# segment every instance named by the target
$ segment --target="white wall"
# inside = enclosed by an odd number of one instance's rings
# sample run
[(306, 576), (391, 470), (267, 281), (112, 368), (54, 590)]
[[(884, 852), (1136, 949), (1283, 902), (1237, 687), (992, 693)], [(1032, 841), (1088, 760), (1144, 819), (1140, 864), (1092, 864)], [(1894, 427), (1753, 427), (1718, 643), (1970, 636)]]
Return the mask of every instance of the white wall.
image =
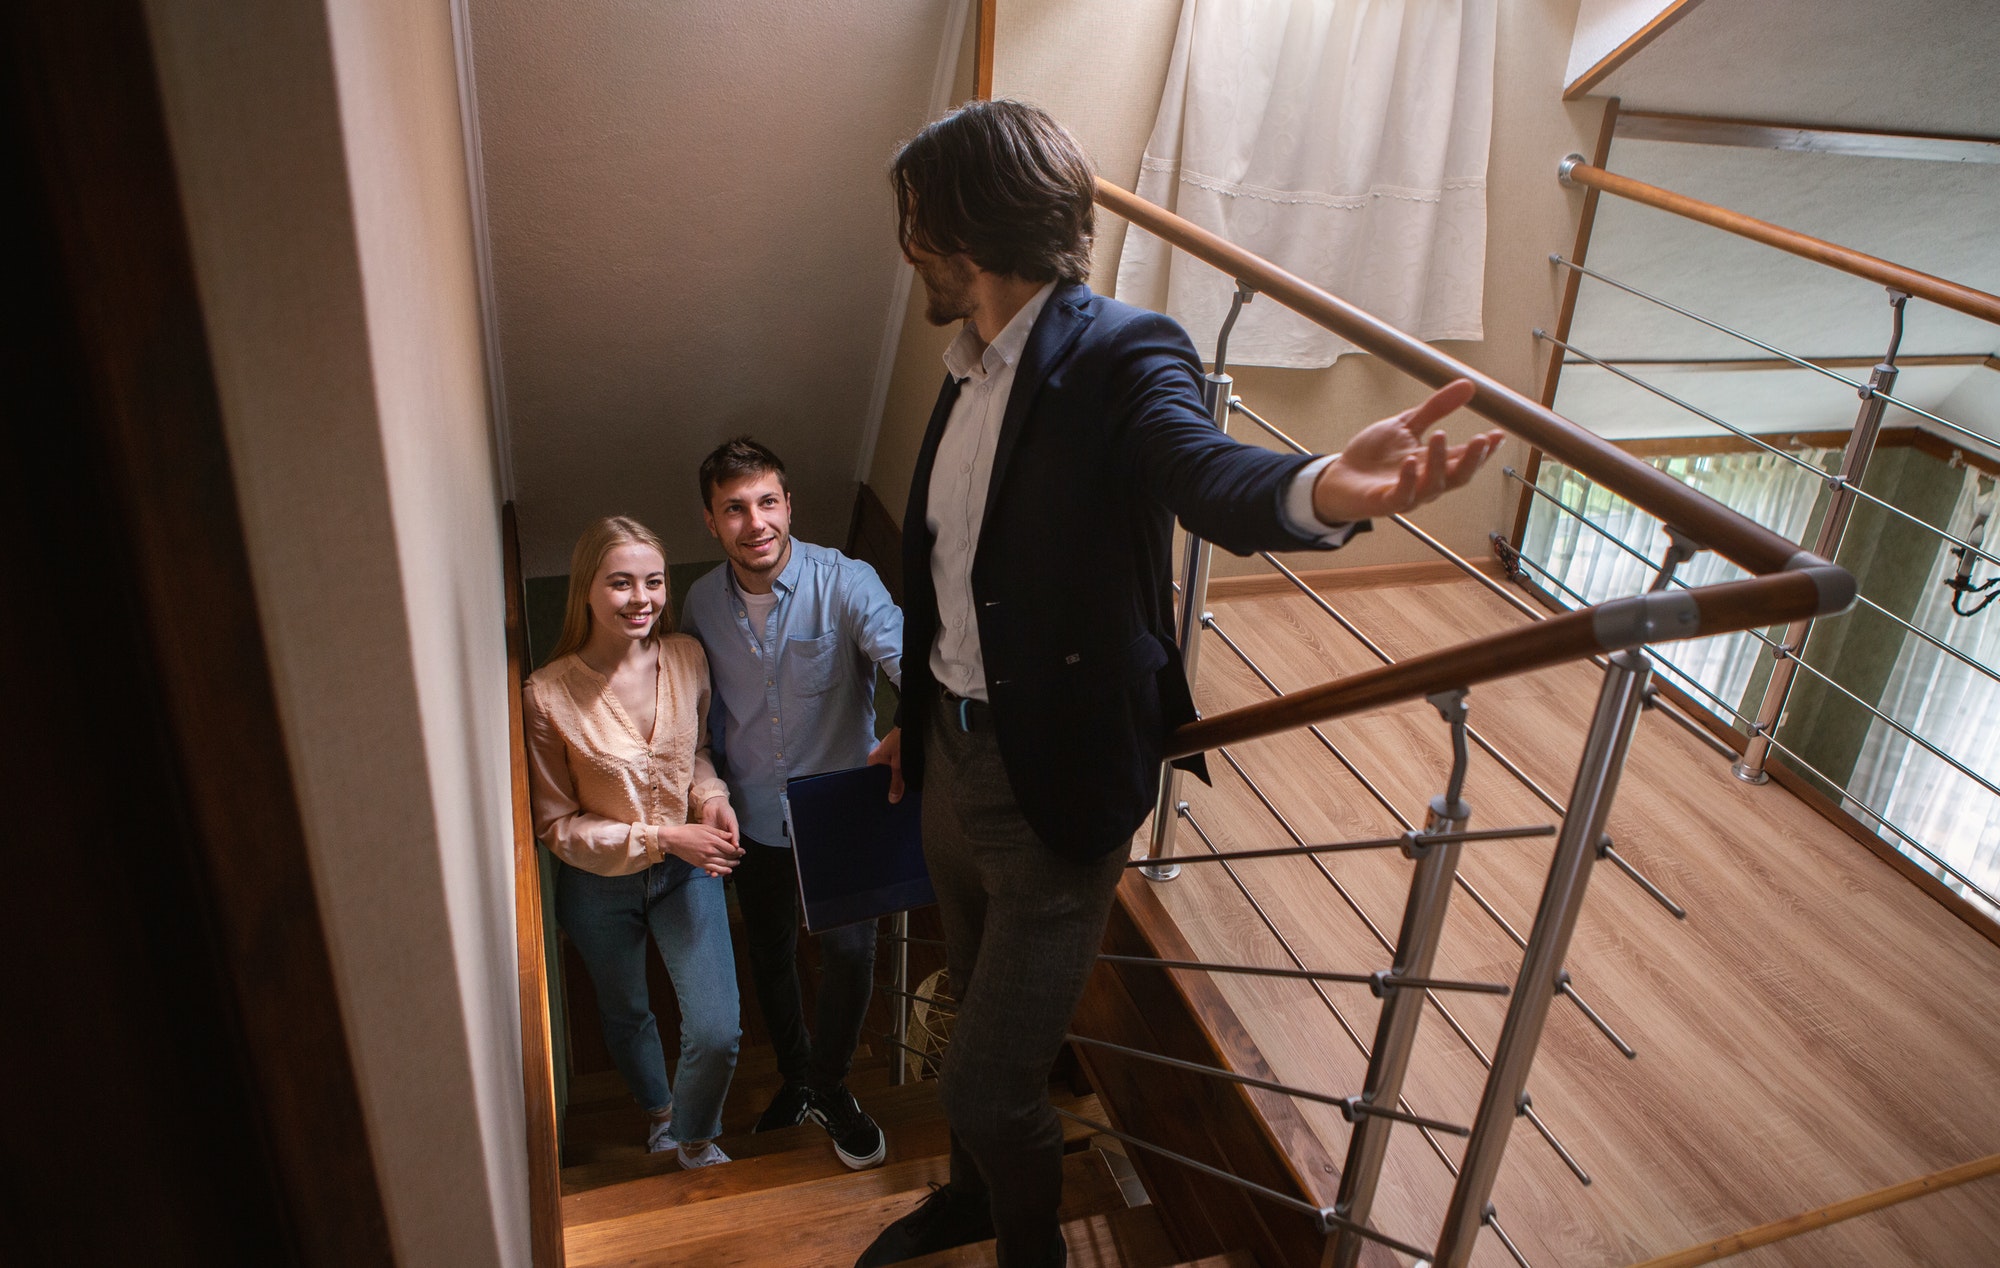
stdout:
[(527, 1188), (512, 925), (511, 844), (499, 527), (449, 3), (445, 0), (349, 0), (339, 5), (157, 0), (149, 11), (257, 595), (350, 1044), (397, 1257), (407, 1264), (483, 1265), (527, 1262)]
[[(1562, 103), (1559, 93), (1578, 0), (1517, 0), (1500, 6), (1488, 208), (1489, 231), (1482, 342), (1442, 342), (1438, 347), (1530, 396), (1539, 396), (1544, 358), (1530, 331), (1554, 325), (1562, 285), (1546, 255), (1572, 250), (1582, 195), (1559, 186), (1554, 169), (1563, 154), (1593, 147), (1604, 103)], [(1106, 0), (1084, 7), (1057, 0), (1010, 0), (999, 9), (993, 92), (1036, 101), (1072, 128), (1107, 179), (1131, 185), (1157, 108), (1181, 0)], [(1236, 390), (1251, 407), (1317, 450), (1336, 450), (1362, 425), (1415, 404), (1421, 389), (1374, 358), (1357, 354), (1325, 370), (1237, 369)], [(909, 322), (870, 483), (898, 515), (937, 383), (942, 338)], [(1477, 558), (1487, 555), (1486, 534), (1510, 527), (1518, 491), (1499, 476), (1499, 462), (1522, 462), (1526, 446), (1511, 441), (1498, 460), (1468, 488), (1412, 517), (1455, 549)], [(1385, 523), (1333, 556), (1298, 556), (1296, 567), (1350, 566), (1435, 559), (1426, 547)], [(1101, 210), (1093, 286), (1111, 290), (1124, 226)], [(1218, 555), (1217, 575), (1264, 570), (1263, 563)], [(1459, 439), (1484, 427), (1463, 411), (1447, 428)], [(1246, 423), (1236, 433), (1254, 440)]]

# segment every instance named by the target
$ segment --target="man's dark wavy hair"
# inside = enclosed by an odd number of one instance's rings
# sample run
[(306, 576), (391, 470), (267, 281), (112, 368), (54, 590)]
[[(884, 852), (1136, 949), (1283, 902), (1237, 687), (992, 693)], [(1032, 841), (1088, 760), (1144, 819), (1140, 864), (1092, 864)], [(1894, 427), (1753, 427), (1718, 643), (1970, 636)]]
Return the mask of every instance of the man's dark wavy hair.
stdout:
[(896, 153), (890, 174), (899, 212), (899, 239), (906, 253), (913, 247), (941, 256), (962, 252), (983, 270), (1033, 281), (1085, 282), (1089, 274), (1093, 228), (1094, 170), (1075, 139), (1043, 109), (1006, 99), (971, 102), (925, 127)]
[(711, 508), (714, 491), (723, 484), (731, 483), (741, 478), (775, 471), (782, 491), (790, 492), (783, 462), (776, 453), (747, 435), (730, 438), (708, 454), (699, 466), (698, 475), (704, 509)]

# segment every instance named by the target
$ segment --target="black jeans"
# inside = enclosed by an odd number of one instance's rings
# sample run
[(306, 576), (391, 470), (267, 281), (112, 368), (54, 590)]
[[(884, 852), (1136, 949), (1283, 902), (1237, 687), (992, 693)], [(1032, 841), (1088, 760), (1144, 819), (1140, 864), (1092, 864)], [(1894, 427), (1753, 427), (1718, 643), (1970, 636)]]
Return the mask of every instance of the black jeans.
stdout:
[(940, 1094), (952, 1135), (951, 1186), (971, 1196), (985, 1195), (992, 1211), (1001, 1268), (1037, 1268), (1053, 1260), (1062, 1183), (1062, 1127), (1047, 1095), (1050, 1072), (1102, 943), (1104, 928), (1127, 851), (1080, 864), (1050, 851), (1021, 815), (992, 734), (962, 732), (946, 709), (938, 708), (926, 739), (922, 813), (925, 854), (945, 930), (947, 966), (958, 1011), (941, 1077)]
[(756, 994), (783, 1077), (788, 1082), (828, 1089), (846, 1079), (871, 998), (878, 923), (870, 920), (814, 934), (821, 964), (813, 1031), (809, 1034), (804, 1014), (797, 955), (800, 920), (797, 876), (791, 850), (745, 839), (741, 843), (746, 853), (732, 872), (743, 917), (750, 966)]

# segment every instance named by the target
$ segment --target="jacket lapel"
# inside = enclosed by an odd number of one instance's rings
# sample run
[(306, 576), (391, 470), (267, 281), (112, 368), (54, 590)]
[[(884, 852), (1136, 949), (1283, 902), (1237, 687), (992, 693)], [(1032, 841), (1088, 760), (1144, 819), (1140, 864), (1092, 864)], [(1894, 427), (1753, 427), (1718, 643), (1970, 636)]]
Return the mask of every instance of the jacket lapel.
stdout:
[(989, 520), (1030, 407), (1052, 370), (1063, 358), (1092, 319), (1082, 306), (1093, 296), (1086, 285), (1070, 282), (1053, 292), (1033, 327), (1016, 371), (996, 448), (987, 495), (983, 522)]
[(929, 494), (929, 486), (940, 441), (960, 391), (959, 381), (947, 374), (930, 418), (913, 473), (903, 529), (905, 542), (915, 542), (921, 534), (927, 541), (928, 533), (925, 523)]

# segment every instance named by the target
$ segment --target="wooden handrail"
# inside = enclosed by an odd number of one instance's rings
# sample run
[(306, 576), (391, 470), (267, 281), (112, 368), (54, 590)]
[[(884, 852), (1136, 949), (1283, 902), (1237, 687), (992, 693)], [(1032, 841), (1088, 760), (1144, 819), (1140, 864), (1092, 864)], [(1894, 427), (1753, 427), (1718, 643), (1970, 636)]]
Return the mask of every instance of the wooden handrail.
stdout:
[(2000, 323), (2000, 297), (1682, 194), (1573, 159), (1564, 163), (1561, 174), (1566, 181), (1660, 209), (1764, 244), (1989, 322)]
[(1630, 1268), (1692, 1268), (1867, 1213), (1988, 1176), (2000, 1174), (2000, 1153), (1876, 1190), (1669, 1254), (1634, 1264)]
[(1824, 598), (1817, 578), (1805, 570), (1792, 570), (1754, 579), (1614, 600), (1344, 677), (1270, 700), (1211, 715), (1176, 729), (1170, 737), (1168, 757), (1180, 757), (1443, 690), (1474, 685), (1636, 645), (1755, 628), (1810, 616), (1821, 610)]
[(509, 727), (518, 974), (531, 1231), (531, 1261), (535, 1268), (561, 1268), (564, 1263), (557, 1122), (540, 866), (529, 795), (522, 694), (528, 669), (523, 583), (514, 504), (510, 500), (502, 508), (506, 643), (509, 692)]
[(1448, 690), (1645, 643), (1717, 634), (1843, 611), (1854, 601), (1855, 582), (1849, 573), (1636, 458), (1530, 399), (1289, 272), (1100, 178), (1095, 185), (1098, 205), (1248, 285), (1433, 387), (1463, 377), (1478, 388), (1467, 408), (1523, 438), (1756, 575), (1751, 580), (1619, 599), (1206, 718), (1179, 728), (1169, 737), (1168, 756), (1181, 756), (1442, 690)]
[(1798, 545), (1696, 491), (1503, 384), (1261, 258), (1100, 178), (1095, 200), (1106, 209), (1252, 287), (1433, 388), (1460, 377), (1474, 382), (1478, 391), (1467, 408), (1532, 443), (1599, 484), (1695, 538), (1699, 542), (1759, 576), (1787, 568), (1801, 552)]

